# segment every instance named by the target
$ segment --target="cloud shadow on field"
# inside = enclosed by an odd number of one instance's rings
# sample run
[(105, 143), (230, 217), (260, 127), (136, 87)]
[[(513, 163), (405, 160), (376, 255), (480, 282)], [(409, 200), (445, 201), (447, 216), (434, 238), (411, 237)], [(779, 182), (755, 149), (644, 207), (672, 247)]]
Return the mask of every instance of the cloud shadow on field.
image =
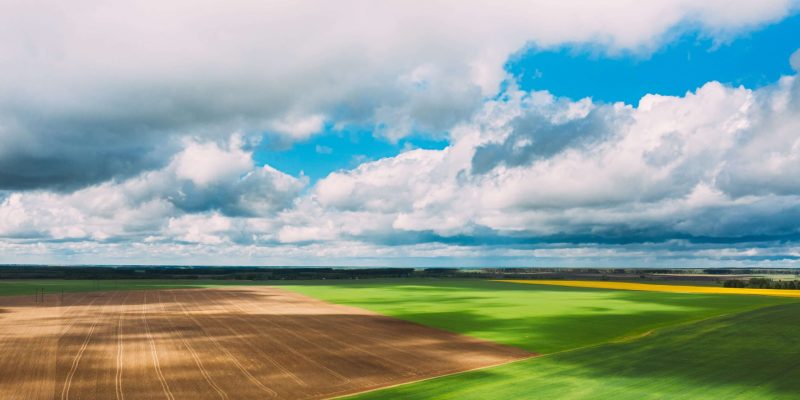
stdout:
[(681, 321), (687, 317), (685, 313), (679, 311), (671, 312), (659, 312), (649, 311), (633, 313), (621, 313), (604, 309), (602, 314), (592, 314), (597, 311), (587, 308), (584, 313), (542, 317), (520, 318), (496, 318), (473, 312), (444, 312), (395, 315), (398, 318), (469, 335), (481, 337), (544, 354), (577, 347), (598, 344), (611, 340), (642, 333), (657, 325), (662, 324), (666, 321)]
[(434, 397), (445, 394), (457, 398), (471, 399), (492, 398), (521, 398), (536, 393), (536, 398), (614, 398), (618, 399), (707, 398), (734, 398), (753, 399), (770, 398), (793, 399), (800, 390), (800, 361), (800, 338), (796, 333), (796, 321), (800, 314), (800, 302), (793, 302), (666, 328), (638, 338), (571, 351), (401, 387), (359, 397), (365, 399), (393, 397), (404, 398)]
[(691, 324), (665, 329), (636, 341), (611, 344), (589, 350), (561, 355), (556, 358), (560, 364), (570, 366), (570, 373), (582, 378), (601, 382), (605, 379), (629, 379), (635, 382), (664, 382), (683, 389), (685, 397), (700, 396), (705, 388), (730, 387), (745, 397), (749, 391), (758, 392), (757, 388), (766, 387), (770, 391), (784, 395), (796, 394), (800, 389), (800, 380), (796, 379), (800, 374), (800, 338), (797, 334), (797, 319), (800, 315), (800, 303), (795, 302), (761, 309), (730, 316), (719, 317)]

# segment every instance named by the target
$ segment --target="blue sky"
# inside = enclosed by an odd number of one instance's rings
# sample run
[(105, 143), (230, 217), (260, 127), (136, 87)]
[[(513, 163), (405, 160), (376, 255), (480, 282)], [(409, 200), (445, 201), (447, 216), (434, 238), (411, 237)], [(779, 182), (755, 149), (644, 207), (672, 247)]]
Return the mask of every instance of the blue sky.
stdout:
[(354, 128), (336, 129), (328, 124), (320, 134), (308, 140), (290, 144), (280, 143), (271, 143), (271, 139), (267, 134), (252, 156), (259, 165), (267, 164), (287, 173), (297, 176), (304, 175), (315, 181), (335, 171), (354, 168), (363, 163), (397, 155), (404, 151), (417, 148), (430, 149), (441, 149), (447, 146), (447, 140), (442, 138), (432, 138), (422, 134), (411, 136), (395, 141), (375, 136), (371, 130)]
[(547, 90), (556, 95), (577, 99), (587, 97), (604, 102), (623, 102), (634, 105), (647, 93), (679, 96), (695, 89), (710, 81), (717, 81), (734, 86), (742, 85), (754, 89), (773, 83), (781, 76), (793, 73), (788, 58), (800, 45), (800, 15), (793, 15), (781, 21), (763, 26), (754, 31), (722, 39), (711, 38), (701, 31), (687, 29), (682, 33), (678, 31), (652, 54), (633, 51), (622, 51), (617, 54), (609, 54), (595, 45), (567, 45), (552, 49), (540, 50), (534, 47), (513, 56), (505, 67), (523, 90)]
[(800, 0), (697, 2), (659, 0), (651, 2), (562, 0), (556, 8), (547, 0), (495, 4), (449, 0), (431, 3), (298, 0), (284, 3), (232, 1), (223, 5), (173, 0), (168, 13), (154, 0), (108, 5), (99, 19), (92, 0), (74, 0), (66, 10), (53, 0), (9, 4), (0, 13), (0, 43), (0, 239), (0, 263), (469, 266), (800, 266), (800, 173), (800, 59)]
[[(540, 49), (535, 46), (512, 55), (504, 67), (523, 91), (546, 90), (556, 95), (578, 100), (587, 96), (598, 102), (623, 102), (636, 106), (643, 95), (652, 94), (680, 96), (710, 81), (716, 81), (733, 86), (741, 85), (753, 89), (774, 83), (779, 77), (793, 73), (788, 58), (800, 45), (800, 15), (793, 15), (775, 23), (768, 24), (755, 30), (725, 38), (710, 37), (701, 30), (680, 27), (667, 34), (663, 44), (651, 52), (639, 49), (611, 52), (597, 44), (568, 44), (552, 49)], [(448, 143), (445, 138), (433, 138), (422, 132), (394, 141), (379, 136), (367, 128), (345, 128), (337, 131), (328, 123), (321, 134), (296, 143), (271, 146), (269, 135), (254, 154), (254, 159), (261, 164), (268, 164), (298, 177), (301, 171), (313, 181), (324, 177), (331, 172), (356, 166), (364, 162), (394, 156), (410, 148), (443, 149)]]

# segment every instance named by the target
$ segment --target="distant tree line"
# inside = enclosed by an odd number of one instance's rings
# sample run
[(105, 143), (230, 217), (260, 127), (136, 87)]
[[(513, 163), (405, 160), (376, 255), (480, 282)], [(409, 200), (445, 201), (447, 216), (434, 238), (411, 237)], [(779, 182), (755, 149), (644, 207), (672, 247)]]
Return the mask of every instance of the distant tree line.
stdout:
[(195, 280), (199, 279), (214, 280), (298, 280), (343, 279), (392, 278), (404, 278), (416, 275), (428, 276), (432, 274), (419, 273), (412, 268), (357, 268), (349, 269), (327, 268), (273, 268), (251, 267), (203, 267), (159, 266), (123, 266), (119, 267), (99, 266), (1, 266), (0, 271), (0, 279), (83, 279), (96, 280), (119, 279), (178, 279)]
[(343, 268), (321, 267), (247, 267), (167, 266), (52, 266), (6, 265), (0, 267), (0, 279), (72, 279), (97, 280), (142, 279), (227, 280), (248, 280), (257, 281), (280, 280), (312, 280), (414, 278), (502, 278), (507, 276), (500, 274), (488, 273), (484, 271), (465, 271), (455, 268)]
[[(720, 275), (709, 276), (697, 275), (713, 270), (691, 269), (579, 268), (506, 268), (498, 267), (476, 268), (410, 268), (304, 267), (266, 267), (244, 266), (231, 267), (213, 266), (169, 266), (133, 265), (111, 266), (107, 265), (65, 266), (41, 265), (0, 265), (0, 279), (74, 279), (97, 280), (138, 279), (268, 280), (374, 279), (397, 278), (434, 278), (515, 279), (616, 280), (623, 281), (666, 280), (718, 281), (733, 278), (729, 275), (753, 274), (787, 274), (798, 275), (800, 269), (727, 269), (721, 270), (730, 276), (725, 277)], [(745, 281), (734, 280), (725, 282), (726, 287), (761, 287), (766, 284), (757, 280)], [(768, 286), (789, 285), (793, 283), (773, 282)]]
[(793, 280), (781, 281), (777, 281), (766, 278), (751, 278), (748, 280), (736, 279), (724, 281), (723, 286), (733, 288), (747, 288), (770, 289), (800, 289), (800, 281)]

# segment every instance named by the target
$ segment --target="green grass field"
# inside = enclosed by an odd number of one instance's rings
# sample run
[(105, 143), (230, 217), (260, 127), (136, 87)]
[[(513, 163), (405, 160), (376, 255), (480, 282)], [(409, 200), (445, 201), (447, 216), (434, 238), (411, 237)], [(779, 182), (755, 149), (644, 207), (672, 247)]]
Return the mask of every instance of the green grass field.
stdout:
[(766, 306), (798, 301), (784, 298), (754, 296), (700, 295), (592, 289), (531, 285), (475, 280), (424, 280), (416, 281), (389, 280), (327, 283), (285, 284), (285, 288), (335, 303), (344, 304), (365, 308), (379, 313), (451, 331), (519, 347), (542, 354), (602, 343), (621, 338), (638, 335), (653, 329), (729, 313), (740, 312)]
[(541, 357), (487, 369), (410, 384), (360, 395), (356, 399), (508, 399), (529, 398), (558, 399), (739, 398), (743, 399), (796, 398), (800, 388), (800, 304), (796, 299), (722, 295), (700, 295), (566, 288), (479, 281), (425, 281), (412, 283), (396, 281), (293, 285), (286, 288), (330, 301), (367, 308), (388, 315), (528, 349), (545, 355)]
[(663, 329), (641, 339), (555, 354), (493, 368), (426, 381), (360, 395), (356, 399), (385, 399), (389, 398), (422, 399), (517, 399), (525, 398), (566, 399), (796, 399), (800, 390), (800, 337), (797, 330), (800, 304), (793, 303)]
[(144, 279), (134, 280), (48, 280), (0, 280), (0, 296), (12, 296), (27, 295), (34, 296), (37, 289), (44, 289), (45, 295), (51, 294), (55, 295), (62, 291), (69, 292), (106, 291), (113, 290), (146, 290), (180, 288), (195, 288), (210, 287), (228, 284), (253, 284), (253, 282), (245, 281), (185, 280), (150, 280)]

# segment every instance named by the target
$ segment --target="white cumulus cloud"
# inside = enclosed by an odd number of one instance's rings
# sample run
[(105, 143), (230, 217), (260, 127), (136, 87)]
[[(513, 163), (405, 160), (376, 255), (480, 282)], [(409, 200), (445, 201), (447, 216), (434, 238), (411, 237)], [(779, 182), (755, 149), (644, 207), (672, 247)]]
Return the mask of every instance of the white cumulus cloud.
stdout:
[(503, 67), (509, 56), (529, 45), (547, 47), (570, 43), (595, 43), (612, 53), (620, 50), (649, 51), (657, 48), (665, 34), (676, 27), (691, 26), (719, 40), (787, 15), (798, 4), (789, 0), (690, 1), (686, 0), (630, 1), (507, 1), (501, 2), (438, 0), (424, 2), (347, 0), (334, 2), (303, 0), (287, 2), (235, 0), (224, 3), (190, 0), (129, 2), (88, 0), (69, 1), (0, 1), (0, 122), (0, 190), (47, 188), (71, 190), (113, 178), (121, 179), (163, 166), (180, 146), (175, 136), (191, 135), (217, 138), (235, 130), (252, 134), (269, 133), (290, 141), (302, 140), (322, 130), (327, 120), (337, 127), (352, 124), (372, 128), (393, 141), (415, 131), (441, 133), (469, 117), (487, 97), (493, 96), (506, 76)]

